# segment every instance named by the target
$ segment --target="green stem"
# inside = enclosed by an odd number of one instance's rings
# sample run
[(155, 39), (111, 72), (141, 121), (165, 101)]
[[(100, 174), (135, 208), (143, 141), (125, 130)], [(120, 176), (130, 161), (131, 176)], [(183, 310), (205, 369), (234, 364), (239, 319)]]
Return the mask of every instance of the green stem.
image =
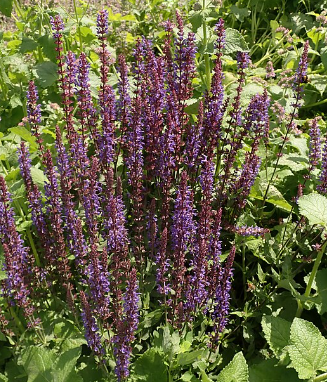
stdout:
[(83, 51), (83, 47), (82, 38), (80, 27), (80, 21), (78, 17), (77, 9), (76, 0), (73, 0), (74, 11), (76, 20), (76, 24), (77, 24), (79, 39), (80, 45), (80, 49), (81, 53)]
[(24, 20), (23, 13), (19, 4), (17, 1), (18, 0), (14, 0), (13, 3), (17, 14)]
[(313, 379), (313, 382), (315, 382), (326, 381), (327, 379), (327, 373), (322, 373), (324, 374), (321, 374)]
[(243, 280), (244, 296), (244, 300), (246, 300), (246, 295), (247, 291), (246, 284), (246, 267), (245, 250), (245, 245), (246, 244), (242, 243), (242, 268)]
[[(311, 290), (312, 286), (313, 283), (321, 261), (327, 245), (327, 240), (326, 240), (323, 245), (320, 251), (319, 251), (312, 270), (304, 295), (307, 299), (310, 295)], [(296, 317), (300, 317), (302, 313), (303, 309), (303, 304), (298, 299), (298, 308), (296, 313)]]
[(313, 106), (318, 106), (322, 104), (327, 103), (327, 98), (323, 100), (312, 104), (301, 106), (301, 109), (315, 107)]

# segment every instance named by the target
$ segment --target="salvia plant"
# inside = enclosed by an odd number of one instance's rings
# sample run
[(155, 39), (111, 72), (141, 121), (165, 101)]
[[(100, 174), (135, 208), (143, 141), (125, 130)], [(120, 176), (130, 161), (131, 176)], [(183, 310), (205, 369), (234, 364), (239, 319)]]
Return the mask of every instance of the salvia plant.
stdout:
[[(223, 63), (226, 34), (222, 18), (217, 23), (213, 72), (207, 78), (207, 87), (198, 102), (196, 113), (191, 115), (186, 111), (193, 96), (197, 68), (195, 58), (197, 50), (194, 33), (185, 33), (181, 15), (176, 12), (176, 26), (169, 21), (165, 23), (165, 41), (160, 53), (149, 39), (139, 38), (136, 42), (132, 62), (127, 62), (125, 55), (118, 55), (116, 66), (107, 46), (108, 11), (100, 11), (97, 20), (97, 29), (100, 85), (95, 95), (90, 83), (90, 61), (86, 53), (75, 54), (66, 50), (63, 22), (59, 14), (51, 19), (58, 69), (58, 86), (61, 94), (63, 118), (55, 128), (55, 149), (51, 150), (43, 138), (44, 121), (36, 84), (30, 80), (27, 93), (27, 125), (36, 139), (38, 160), (25, 142), (21, 142), (18, 152), (20, 171), (25, 187), (32, 224), (26, 242), (16, 225), (12, 199), (4, 179), (0, 176), (0, 235), (5, 258), (4, 265), (6, 276), (2, 283), (2, 296), (18, 330), (33, 329), (42, 343), (48, 342), (43, 326), (44, 312), (48, 309), (63, 309), (66, 316), (72, 318), (85, 337), (87, 346), (106, 375), (115, 375), (118, 382), (129, 378), (131, 361), (138, 350), (136, 344), (140, 339), (140, 322), (148, 310), (158, 328), (153, 337), (173, 338), (174, 333), (199, 333), (209, 361), (212, 354), (217, 354), (228, 325), (234, 260), (240, 241), (234, 238), (261, 237), (269, 233), (269, 228), (253, 225), (238, 225), (238, 220), (249, 201), (249, 195), (261, 168), (262, 154), (269, 145), (269, 108), (272, 102), (266, 89), (252, 97), (246, 106), (242, 101), (247, 71), (252, 64), (248, 51), (237, 51), (237, 82), (234, 93), (225, 93)], [(285, 119), (285, 133), (278, 149), (276, 162), (261, 196), (262, 208), (266, 203), (285, 146), (294, 127), (303, 94), (303, 84), (307, 75), (309, 41), (304, 44), (300, 61), (290, 84), (293, 95), (291, 110)], [(321, 163), (320, 131), (317, 117), (310, 124), (309, 175)], [(32, 164), (38, 162), (46, 178), (44, 187), (39, 187), (33, 179)], [(326, 147), (322, 159), (322, 172), (317, 190), (325, 194), (327, 181)], [(11, 330), (5, 315), (0, 313), (1, 330), (9, 335)], [(108, 77), (112, 71), (118, 72), (118, 87), (113, 89)], [(275, 77), (273, 64), (268, 62), (266, 80)], [(301, 192), (310, 176), (300, 186), (297, 199), (301, 200)], [(313, 277), (305, 293), (308, 298), (313, 284)], [(202, 381), (209, 381), (203, 369)], [(299, 299), (298, 317), (303, 308)], [(194, 353), (190, 362), (196, 359), (200, 353)], [(190, 361), (179, 361), (182, 366)]]

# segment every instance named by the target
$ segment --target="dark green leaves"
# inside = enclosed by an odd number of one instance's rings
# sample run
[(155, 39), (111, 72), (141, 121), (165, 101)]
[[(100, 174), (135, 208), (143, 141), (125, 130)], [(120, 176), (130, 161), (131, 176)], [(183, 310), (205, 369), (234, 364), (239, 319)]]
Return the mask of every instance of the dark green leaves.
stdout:
[(1, 0), (0, 3), (0, 12), (4, 14), (5, 16), (10, 17), (11, 17), (11, 14), (13, 6), (13, 0)]

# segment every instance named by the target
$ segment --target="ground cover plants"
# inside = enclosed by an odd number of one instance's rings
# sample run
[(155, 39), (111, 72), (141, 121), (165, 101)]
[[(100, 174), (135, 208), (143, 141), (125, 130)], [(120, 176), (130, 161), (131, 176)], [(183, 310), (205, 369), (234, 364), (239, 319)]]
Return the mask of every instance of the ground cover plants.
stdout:
[(0, 354), (0, 381), (150, 381), (227, 381), (327, 381), (326, 328), (327, 296), (326, 235), (327, 215), (327, 152), (325, 116), (327, 18), (324, 1), (226, 2), (178, 3), (151, 1), (142, 7), (131, 1), (118, 9), (103, 7), (96, 15), (87, 3), (71, 3), (71, 14), (54, 4), (32, 4), (24, 9), (18, 0), (0, 3), (0, 11), (9, 16), (15, 11), (17, 28), (1, 32), (0, 95), (0, 237), (1, 241)]

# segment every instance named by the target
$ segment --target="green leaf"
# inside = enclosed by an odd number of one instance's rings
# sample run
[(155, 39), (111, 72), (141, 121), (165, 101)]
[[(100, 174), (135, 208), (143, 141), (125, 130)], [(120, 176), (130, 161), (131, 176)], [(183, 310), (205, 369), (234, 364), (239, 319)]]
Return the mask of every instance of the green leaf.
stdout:
[(174, 332), (170, 335), (170, 330), (167, 326), (163, 328), (163, 332), (162, 349), (164, 353), (172, 354), (176, 354), (179, 352), (180, 346), (180, 338), (178, 332)]
[(317, 224), (327, 227), (327, 198), (324, 196), (317, 193), (310, 193), (312, 194), (302, 196), (298, 199), (298, 203), (300, 212), (300, 214), (305, 216), (309, 221), (311, 225)]
[(234, 357), (230, 363), (222, 370), (218, 376), (217, 381), (218, 382), (247, 382), (249, 379), (248, 366), (242, 352), (238, 352)]
[(327, 87), (327, 75), (321, 75), (317, 74), (315, 75), (310, 75), (309, 79), (312, 86), (319, 91), (321, 96), (322, 96), (325, 91)]
[(327, 341), (321, 334), (318, 328), (310, 322), (299, 318), (295, 318), (291, 326), (291, 334), (290, 338), (291, 344), (287, 349), (291, 359), (291, 363), (290, 367), (293, 367), (298, 373), (299, 379), (309, 379), (317, 375), (317, 371), (327, 371)]
[(226, 38), (225, 53), (228, 54), (240, 51), (243, 52), (248, 52), (249, 50), (248, 46), (244, 38), (238, 30), (230, 28), (226, 28)]
[(290, 168), (293, 172), (301, 171), (307, 168), (308, 164), (308, 160), (302, 156), (298, 156), (298, 154), (294, 153), (290, 154), (286, 154), (281, 157), (279, 163), (280, 166), (286, 166)]
[(43, 88), (49, 87), (50, 86), (55, 83), (58, 77), (57, 70), (57, 65), (54, 63), (50, 61), (46, 61), (36, 65), (34, 70), (33, 71), (33, 72), (37, 79), (37, 84)]
[(243, 19), (249, 16), (251, 12), (249, 9), (245, 8), (240, 8), (235, 5), (232, 5), (230, 8), (231, 12), (235, 15), (236, 19), (242, 22), (245, 20)]
[(28, 142), (33, 149), (35, 149), (37, 148), (36, 139), (31, 133), (31, 132), (26, 129), (26, 128), (22, 126), (17, 126), (19, 127), (13, 127), (8, 130), (22, 138), (24, 141)]
[(160, 382), (166, 382), (168, 379), (167, 372), (167, 368), (165, 364), (162, 356), (154, 349), (148, 349), (142, 356), (138, 358), (134, 364), (134, 370), (133, 377), (138, 381), (154, 382), (152, 381)]
[(28, 376), (28, 382), (53, 382), (53, 376), (51, 372), (56, 361), (57, 356), (54, 350), (50, 350), (43, 347), (29, 346), (23, 353), (21, 358), (21, 362)]
[(284, 366), (278, 365), (278, 361), (275, 359), (268, 359), (256, 364), (251, 365), (249, 369), (249, 381), (252, 382), (298, 382), (298, 377), (296, 372), (292, 369), (288, 369)]
[(192, 363), (197, 360), (197, 359), (203, 355), (203, 350), (199, 349), (191, 352), (187, 352), (178, 354), (177, 359), (177, 363), (182, 366), (184, 366)]
[(56, 377), (56, 382), (83, 382), (82, 376), (79, 376), (75, 370), (75, 366), (77, 361), (80, 356), (81, 352), (81, 346), (72, 346), (72, 343), (70, 339), (63, 342), (62, 349), (69, 348), (65, 352), (61, 353), (59, 357), (53, 370)]
[(44, 175), (43, 171), (37, 168), (33, 167), (31, 167), (31, 174), (33, 182), (37, 185), (41, 187), (43, 187), (45, 182), (47, 181), (47, 177)]
[(13, 4), (13, 0), (1, 0), (0, 3), (0, 12), (4, 14), (5, 16), (10, 17), (11, 17), (11, 15)]
[(277, 357), (282, 353), (283, 348), (289, 344), (290, 332), (291, 323), (281, 318), (272, 316), (263, 316), (261, 324), (263, 329), (264, 335), (268, 344), (269, 344), (270, 348)]
[(38, 44), (32, 39), (28, 37), (24, 36), (22, 38), (22, 43), (20, 47), (20, 52), (22, 53), (31, 52), (37, 49)]
[(46, 57), (55, 62), (56, 60), (56, 52), (55, 48), (56, 46), (53, 38), (52, 35), (42, 35), (38, 40), (38, 42), (41, 46)]
[(318, 313), (321, 315), (327, 312), (327, 269), (322, 269), (317, 272), (315, 282), (316, 282), (317, 292), (321, 302), (318, 304), (316, 304), (317, 306)]

